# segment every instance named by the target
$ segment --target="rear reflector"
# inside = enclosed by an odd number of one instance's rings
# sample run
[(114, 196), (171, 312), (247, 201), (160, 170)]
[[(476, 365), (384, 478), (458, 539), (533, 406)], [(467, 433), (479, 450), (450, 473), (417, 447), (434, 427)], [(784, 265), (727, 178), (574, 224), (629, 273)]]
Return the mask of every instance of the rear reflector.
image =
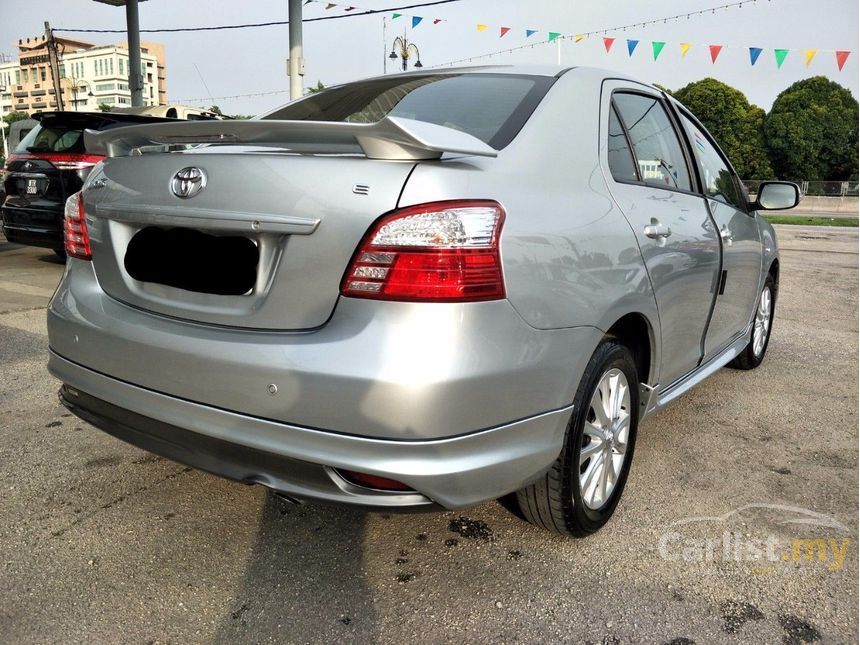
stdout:
[(505, 212), (497, 202), (469, 200), (432, 203), (405, 208), (386, 216), (369, 231), (356, 252), (343, 280), (341, 291), (344, 296), (389, 300), (431, 302), (464, 302), (503, 299), (505, 292), (499, 248), (499, 239)]
[(82, 193), (79, 191), (68, 198), (65, 205), (64, 232), (64, 243), (67, 256), (85, 260), (92, 260), (90, 242), (85, 217)]
[(400, 492), (410, 491), (414, 490), (402, 483), (394, 480), (370, 474), (347, 470), (336, 470), (340, 475), (349, 482), (362, 487), (378, 490), (387, 491), (396, 491)]

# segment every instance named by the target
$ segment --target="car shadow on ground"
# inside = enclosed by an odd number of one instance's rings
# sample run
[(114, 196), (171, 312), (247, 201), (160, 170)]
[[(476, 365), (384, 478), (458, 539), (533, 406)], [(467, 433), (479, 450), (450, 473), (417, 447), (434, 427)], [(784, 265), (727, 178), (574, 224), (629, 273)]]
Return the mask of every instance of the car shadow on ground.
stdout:
[(367, 582), (362, 548), (367, 514), (361, 511), (325, 506), (297, 506), (268, 493), (261, 511), (258, 533), (243, 580), (239, 584), (232, 604), (214, 635), (213, 642), (247, 642), (251, 641), (300, 642), (312, 635), (316, 642), (337, 642), (345, 640), (375, 641), (376, 619), (372, 593)]

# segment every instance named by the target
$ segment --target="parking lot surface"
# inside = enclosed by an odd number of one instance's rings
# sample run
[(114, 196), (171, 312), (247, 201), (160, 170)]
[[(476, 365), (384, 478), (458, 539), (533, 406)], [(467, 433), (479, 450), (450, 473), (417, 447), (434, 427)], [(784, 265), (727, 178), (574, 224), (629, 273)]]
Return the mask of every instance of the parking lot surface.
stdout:
[(443, 514), (381, 515), (325, 506), (293, 506), (268, 495), (265, 490), (219, 479), (130, 447), (71, 416), (56, 402), (57, 383), (45, 370), (47, 343), (44, 308), (64, 268), (50, 251), (14, 246), (0, 238), (0, 634), (2, 642), (435, 642), (752, 643), (857, 642), (858, 617), (857, 499), (858, 380), (858, 229), (778, 227), (782, 248), (781, 282), (774, 331), (764, 365), (752, 372), (721, 371), (641, 427), (628, 486), (614, 519), (597, 535), (578, 541), (551, 535), (523, 523), (500, 502)]

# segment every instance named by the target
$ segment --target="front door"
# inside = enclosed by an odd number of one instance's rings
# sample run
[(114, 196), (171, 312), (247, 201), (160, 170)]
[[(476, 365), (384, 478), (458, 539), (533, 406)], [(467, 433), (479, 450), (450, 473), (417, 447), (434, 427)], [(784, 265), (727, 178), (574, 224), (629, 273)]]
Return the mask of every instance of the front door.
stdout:
[(747, 199), (733, 170), (703, 128), (681, 110), (680, 119), (689, 134), (693, 155), (698, 167), (708, 205), (720, 235), (723, 253), (723, 261), (717, 297), (712, 317), (705, 337), (704, 356), (705, 361), (719, 353), (746, 331), (756, 306), (762, 272), (762, 251), (759, 227), (754, 214), (747, 211)]
[(645, 86), (632, 86), (626, 83), (607, 81), (604, 85), (602, 112), (607, 140), (606, 162), (612, 176), (607, 176), (612, 194), (636, 235), (656, 297), (660, 326), (662, 351), (659, 381), (663, 389), (695, 368), (702, 358), (702, 344), (717, 284), (720, 262), (720, 242), (703, 197), (695, 192), (693, 176), (673, 121), (661, 96)]

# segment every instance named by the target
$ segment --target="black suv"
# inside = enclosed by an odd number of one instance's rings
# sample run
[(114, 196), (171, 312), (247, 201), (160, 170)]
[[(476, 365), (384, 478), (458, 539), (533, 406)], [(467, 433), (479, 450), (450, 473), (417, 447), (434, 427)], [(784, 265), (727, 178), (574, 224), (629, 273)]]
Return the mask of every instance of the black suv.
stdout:
[(1, 207), (4, 234), (8, 242), (50, 248), (61, 257), (65, 257), (63, 228), (65, 200), (80, 189), (91, 168), (103, 158), (86, 151), (83, 134), (85, 129), (100, 130), (134, 124), (177, 120), (115, 113), (46, 112), (33, 115), (38, 124), (27, 134), (7, 160), (3, 174), (6, 195)]

